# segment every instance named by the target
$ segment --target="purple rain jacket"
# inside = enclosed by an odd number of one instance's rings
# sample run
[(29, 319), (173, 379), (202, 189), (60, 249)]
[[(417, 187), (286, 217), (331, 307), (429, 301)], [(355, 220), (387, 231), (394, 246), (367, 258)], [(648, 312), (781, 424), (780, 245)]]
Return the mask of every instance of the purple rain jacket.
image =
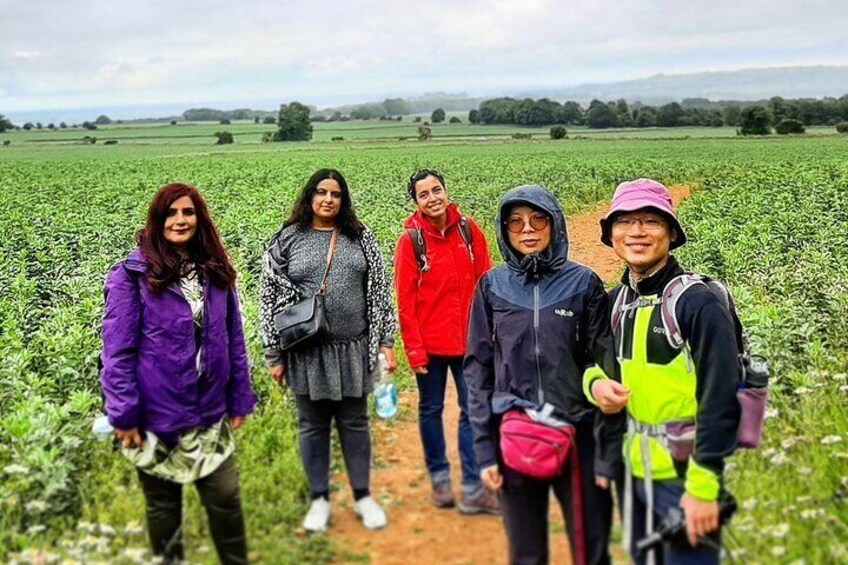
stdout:
[(197, 426), (209, 427), (226, 415), (232, 417), (245, 416), (252, 412), (257, 400), (252, 387), (237, 293), (214, 285), (206, 278), (204, 283), (205, 321), (202, 333), (202, 350), (201, 359), (204, 375), (198, 379), (194, 326), (191, 309), (178, 286), (173, 284), (158, 293), (153, 293), (146, 283), (145, 273), (149, 265), (137, 248), (123, 261), (109, 271), (105, 285), (105, 309), (102, 332), (103, 347), (101, 381), (109, 421), (115, 428), (125, 430), (135, 427), (169, 435)]

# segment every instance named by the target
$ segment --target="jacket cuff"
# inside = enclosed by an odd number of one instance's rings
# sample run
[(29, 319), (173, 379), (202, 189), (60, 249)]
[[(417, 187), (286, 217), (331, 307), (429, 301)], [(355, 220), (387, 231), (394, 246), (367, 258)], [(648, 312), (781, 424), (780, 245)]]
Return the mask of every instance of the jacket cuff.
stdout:
[(120, 415), (115, 415), (109, 414), (108, 417), (109, 422), (115, 429), (122, 430), (128, 430), (139, 427), (140, 423), (139, 411), (136, 407)]
[(690, 458), (686, 475), (685, 485), (685, 489), (687, 493), (696, 498), (703, 501), (717, 501), (720, 489), (720, 476), (697, 463), (694, 459)]
[(479, 470), (498, 464), (495, 448), (489, 440), (482, 442), (478, 442), (475, 446), (476, 458)]
[(276, 344), (271, 346), (265, 346), (264, 353), (266, 366), (271, 367), (279, 365), (284, 362), (284, 353)]
[(257, 398), (251, 390), (247, 398), (242, 398), (228, 402), (227, 414), (231, 417), (244, 417), (252, 413), (257, 402)]
[(407, 351), (407, 357), (409, 365), (411, 368), (427, 366), (429, 363), (429, 359), (425, 351), (418, 349), (414, 349), (416, 350)]
[(608, 378), (602, 369), (597, 365), (593, 365), (585, 370), (583, 376), (583, 391), (585, 396), (590, 403), (598, 407), (598, 405), (592, 394), (591, 389), (593, 383), (598, 380)]

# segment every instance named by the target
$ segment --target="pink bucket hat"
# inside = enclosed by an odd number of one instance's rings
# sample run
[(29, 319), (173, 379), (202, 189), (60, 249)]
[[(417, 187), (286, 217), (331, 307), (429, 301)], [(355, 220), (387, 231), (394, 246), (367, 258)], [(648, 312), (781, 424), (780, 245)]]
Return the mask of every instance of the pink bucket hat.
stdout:
[(611, 237), (612, 225), (612, 220), (617, 214), (636, 211), (648, 208), (663, 215), (677, 232), (677, 239), (671, 243), (670, 248), (674, 249), (684, 244), (688, 240), (674, 212), (673, 203), (667, 187), (656, 181), (649, 179), (639, 179), (619, 184), (615, 192), (609, 211), (600, 221), (602, 231), (601, 240), (605, 245), (612, 247)]

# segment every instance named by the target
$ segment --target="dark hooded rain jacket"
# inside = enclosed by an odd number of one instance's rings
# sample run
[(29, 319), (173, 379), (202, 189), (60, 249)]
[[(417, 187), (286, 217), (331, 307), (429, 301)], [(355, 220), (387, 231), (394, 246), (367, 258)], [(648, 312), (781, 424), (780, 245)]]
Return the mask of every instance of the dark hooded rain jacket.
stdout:
[[(496, 220), (499, 247), (506, 263), (482, 276), (475, 292), (470, 319), (464, 373), (469, 386), (470, 416), (475, 438), (475, 453), (481, 469), (498, 462), (498, 428), (502, 414), (513, 408), (541, 408), (546, 404), (552, 405), (554, 416), (573, 423), (601, 416), (600, 412), (587, 401), (582, 390), (582, 376), (585, 368), (597, 362), (610, 377), (617, 378), (613, 339), (609, 324), (609, 300), (601, 280), (592, 270), (568, 259), (568, 239), (565, 218), (557, 199), (542, 186), (528, 185), (509, 190), (501, 200)], [(527, 204), (546, 213), (552, 220), (552, 239), (548, 249), (524, 257), (509, 245), (505, 223), (510, 210), (515, 204)], [(621, 450), (610, 449), (596, 457), (596, 473), (611, 477)]]

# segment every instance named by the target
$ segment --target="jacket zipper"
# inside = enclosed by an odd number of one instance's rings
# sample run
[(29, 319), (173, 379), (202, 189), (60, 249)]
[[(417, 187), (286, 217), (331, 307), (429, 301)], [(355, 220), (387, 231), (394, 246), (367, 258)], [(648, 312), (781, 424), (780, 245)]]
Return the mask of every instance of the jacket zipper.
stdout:
[(533, 316), (534, 338), (534, 350), (536, 367), (538, 384), (538, 390), (539, 408), (543, 407), (545, 403), (545, 397), (543, 387), (540, 363), (540, 356), (538, 332), (540, 324), (539, 321), (539, 298), (538, 281), (534, 285), (534, 305)]

